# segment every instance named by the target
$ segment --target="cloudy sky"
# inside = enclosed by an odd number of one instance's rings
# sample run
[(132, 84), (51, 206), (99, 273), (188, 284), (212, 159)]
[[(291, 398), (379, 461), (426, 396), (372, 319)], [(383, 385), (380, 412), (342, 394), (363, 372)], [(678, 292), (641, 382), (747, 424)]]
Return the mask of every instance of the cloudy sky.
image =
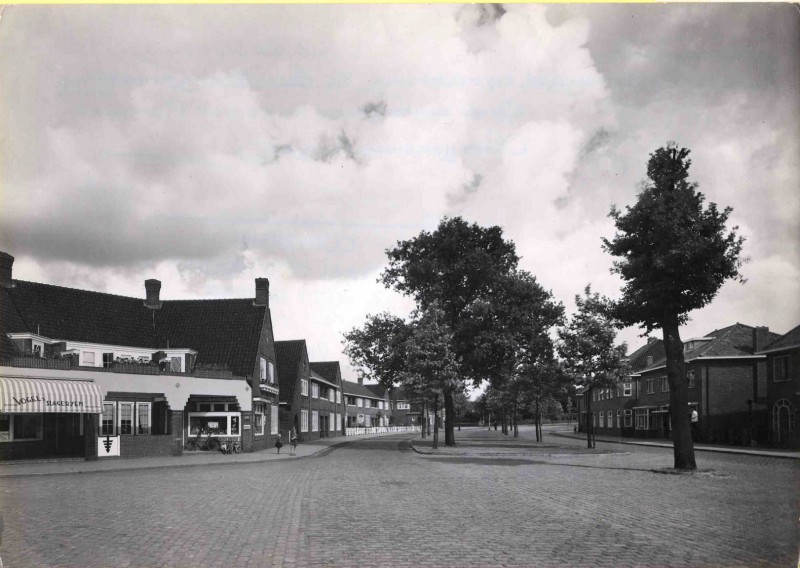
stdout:
[[(145, 278), (160, 278), (164, 299), (253, 296), (255, 276), (270, 277), (274, 328), (278, 339), (307, 338), (312, 360), (341, 359), (341, 334), (381, 309), (405, 314), (410, 303), (376, 283), (389, 246), (435, 227), (444, 214), (500, 227), (516, 244), (526, 268), (570, 310), (585, 284), (614, 297), (620, 283), (609, 271), (612, 259), (601, 250), (601, 237), (614, 235), (608, 206), (633, 204), (650, 152), (672, 139), (692, 150), (692, 177), (711, 201), (734, 207), (732, 221), (746, 237), (746, 284), (726, 284), (712, 305), (695, 313), (683, 332), (686, 339), (738, 321), (784, 333), (800, 322), (800, 9), (791, 5), (708, 5), (156, 6), (11, 6), (0, 19), (0, 249), (15, 255), (15, 278), (143, 297)], [(638, 330), (625, 330), (619, 337), (638, 347)]]

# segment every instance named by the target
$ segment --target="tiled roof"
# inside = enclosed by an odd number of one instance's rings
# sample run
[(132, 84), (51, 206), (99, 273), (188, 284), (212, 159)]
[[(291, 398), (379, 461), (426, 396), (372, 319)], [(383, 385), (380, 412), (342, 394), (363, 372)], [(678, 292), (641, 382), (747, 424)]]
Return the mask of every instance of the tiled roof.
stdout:
[(291, 403), (293, 399), (297, 380), (300, 373), (301, 363), (304, 357), (307, 357), (305, 340), (291, 340), (287, 341), (276, 341), (274, 344), (275, 348), (276, 364), (280, 388), (280, 402)]
[(657, 361), (665, 358), (665, 352), (662, 340), (657, 339), (647, 343), (632, 353), (628, 357), (630, 366), (632, 371), (636, 372), (648, 367), (648, 358), (652, 356), (652, 361)]
[[(684, 353), (684, 359), (688, 361), (700, 358), (719, 358), (751, 356), (755, 354), (753, 335), (755, 328), (741, 323), (736, 324), (716, 330), (704, 336), (713, 339), (704, 342), (693, 350)], [(666, 362), (666, 357), (664, 353), (662, 356), (656, 359), (650, 368), (663, 366)], [(767, 343), (775, 340), (780, 336), (769, 331)]]
[(54, 339), (153, 349), (186, 348), (197, 351), (197, 363), (225, 364), (235, 375), (252, 376), (267, 306), (253, 304), (253, 299), (197, 300), (182, 300), (162, 301), (161, 308), (154, 310), (145, 306), (143, 298), (134, 298), (24, 281), (14, 280), (14, 288), (4, 289), (3, 304), (8, 300), (17, 310), (18, 318), (5, 305), (0, 313), (0, 331), (5, 334), (11, 332), (31, 332)]
[(377, 384), (364, 385), (354, 382), (343, 380), (343, 390), (346, 395), (380, 399), (384, 399), (386, 388), (381, 385)]
[(764, 348), (764, 351), (773, 351), (793, 347), (800, 345), (800, 325), (799, 325), (778, 338)]
[(309, 364), (312, 371), (317, 373), (325, 380), (334, 384), (338, 384), (341, 375), (340, 370), (340, 365), (338, 361), (330, 361), (326, 362), (312, 362)]

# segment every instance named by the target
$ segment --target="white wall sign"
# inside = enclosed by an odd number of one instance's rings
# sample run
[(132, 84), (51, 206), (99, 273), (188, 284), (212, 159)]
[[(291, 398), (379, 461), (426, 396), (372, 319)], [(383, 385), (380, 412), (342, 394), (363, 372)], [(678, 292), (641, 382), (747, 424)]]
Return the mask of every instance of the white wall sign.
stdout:
[(98, 438), (98, 446), (97, 451), (98, 457), (103, 457), (120, 456), (120, 440), (119, 436), (103, 436)]

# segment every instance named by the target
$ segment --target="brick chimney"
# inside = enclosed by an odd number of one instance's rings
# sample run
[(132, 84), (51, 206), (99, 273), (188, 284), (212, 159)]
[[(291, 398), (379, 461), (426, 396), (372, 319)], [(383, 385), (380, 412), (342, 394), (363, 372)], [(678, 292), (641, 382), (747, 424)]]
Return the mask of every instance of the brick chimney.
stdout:
[(357, 380), (359, 385), (363, 385), (363, 377), (359, 376)]
[(146, 298), (144, 304), (147, 307), (151, 309), (160, 309), (161, 305), (162, 305), (159, 297), (160, 295), (161, 282), (156, 279), (145, 280)]
[(255, 278), (255, 296), (254, 305), (261, 305), (269, 307), (269, 280), (266, 278)]
[(658, 339), (654, 337), (648, 337), (647, 339), (647, 343), (648, 345), (653, 343), (657, 341), (658, 341)]
[(0, 286), (9, 288), (13, 287), (12, 272), (14, 257), (9, 254), (4, 252), (0, 252)]
[(765, 326), (758, 326), (753, 329), (753, 341), (754, 353), (762, 350), (766, 347), (770, 340), (769, 328)]

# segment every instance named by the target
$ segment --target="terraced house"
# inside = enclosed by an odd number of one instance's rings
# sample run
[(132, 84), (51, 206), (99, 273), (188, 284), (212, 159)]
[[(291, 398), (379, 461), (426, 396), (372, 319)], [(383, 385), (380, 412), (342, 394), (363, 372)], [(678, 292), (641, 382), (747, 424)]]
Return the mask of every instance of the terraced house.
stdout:
[(355, 428), (385, 427), (390, 425), (390, 399), (386, 388), (380, 385), (364, 385), (363, 380), (359, 378), (358, 382), (343, 381), (343, 387), (346, 404), (346, 428)]
[(269, 301), (269, 281), (264, 278), (256, 278), (254, 298), (214, 300), (161, 300), (159, 280), (145, 280), (145, 298), (133, 298), (12, 279), (13, 256), (0, 254), (0, 459), (60, 456), (93, 458), (122, 456), (178, 455), (195, 442), (227, 441), (238, 442), (245, 452), (266, 449), (270, 432), (277, 429), (278, 386), (275, 379), (275, 357)]
[(301, 441), (305, 441), (344, 434), (340, 425), (344, 413), (341, 377), (337, 362), (309, 363), (306, 341), (302, 340), (279, 341), (275, 343), (278, 367), (278, 374), (281, 388), (280, 403), (281, 412), (280, 429), (284, 440), (288, 440), (291, 429), (295, 428)]
[[(698, 411), (700, 441), (735, 444), (768, 443), (770, 439), (769, 407), (768, 388), (774, 381), (768, 383), (768, 362), (765, 350), (769, 344), (778, 345), (771, 357), (779, 357), (782, 352), (778, 334), (771, 333), (767, 327), (755, 327), (737, 323), (702, 336), (685, 340), (684, 345), (689, 401), (689, 407), (678, 411)], [(666, 360), (661, 340), (652, 340), (631, 355), (631, 364), (635, 371), (631, 376), (630, 389), (626, 388), (627, 381), (615, 389), (595, 389), (595, 393), (583, 393), (583, 397), (592, 395), (592, 419), (597, 435), (610, 434), (646, 438), (670, 438), (672, 430), (669, 395), (670, 389), (666, 373)], [(587, 412), (583, 399), (580, 404), (582, 412)]]

